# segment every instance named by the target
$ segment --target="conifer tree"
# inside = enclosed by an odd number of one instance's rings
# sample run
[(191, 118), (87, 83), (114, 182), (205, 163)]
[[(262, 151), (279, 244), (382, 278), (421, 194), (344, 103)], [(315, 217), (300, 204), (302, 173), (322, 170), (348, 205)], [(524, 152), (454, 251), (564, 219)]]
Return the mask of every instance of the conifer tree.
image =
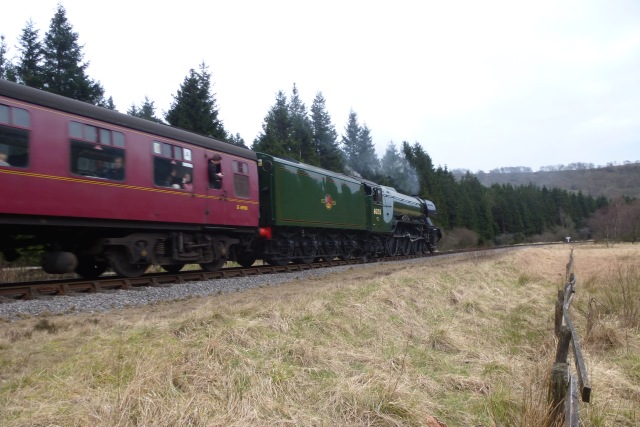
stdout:
[(112, 97), (111, 96), (105, 100), (104, 97), (99, 101), (97, 105), (111, 110), (117, 111), (115, 104)]
[(271, 108), (265, 117), (262, 126), (262, 132), (255, 139), (252, 146), (253, 150), (281, 157), (294, 158), (298, 155), (292, 148), (290, 141), (290, 134), (291, 124), (290, 111), (288, 107), (287, 98), (283, 91), (278, 91), (275, 103)]
[(346, 155), (348, 168), (362, 176), (364, 178), (374, 180), (379, 177), (380, 171), (380, 163), (375, 151), (369, 129), (366, 124), (362, 126), (358, 123), (357, 114), (352, 110), (349, 115), (345, 133), (342, 138), (343, 149)]
[(156, 108), (153, 101), (149, 100), (149, 99), (146, 95), (143, 104), (138, 108), (133, 104), (127, 112), (129, 115), (141, 118), (158, 123), (163, 123), (162, 120), (155, 116), (155, 110)]
[(402, 155), (398, 151), (393, 141), (390, 141), (381, 162), (381, 173), (382, 179), (379, 183), (388, 185), (403, 193), (410, 194), (419, 194), (419, 184), (415, 171)]
[(164, 117), (171, 126), (177, 127), (226, 142), (227, 135), (222, 122), (218, 117), (219, 112), (216, 103), (215, 94), (211, 94), (211, 76), (206, 65), (202, 62), (198, 72), (191, 69), (176, 94), (169, 110)]
[(291, 101), (288, 106), (291, 125), (289, 140), (291, 145), (287, 150), (297, 154), (294, 158), (298, 159), (303, 162), (314, 165), (318, 165), (319, 161), (314, 144), (312, 126), (307, 113), (306, 107), (300, 98), (295, 82), (292, 91)]
[(12, 63), (8, 57), (8, 49), (6, 44), (4, 35), (0, 35), (0, 78), (16, 82), (15, 68)]
[(19, 62), (16, 67), (17, 78), (20, 83), (39, 89), (43, 89), (44, 81), (44, 73), (42, 64), (43, 58), (43, 47), (39, 37), (39, 31), (35, 28), (32, 20), (29, 20), (23, 29), (19, 41), (20, 45), (18, 49), (20, 53)]
[(377, 181), (380, 173), (380, 163), (375, 150), (371, 135), (370, 130), (366, 124), (361, 127), (361, 131), (358, 137), (358, 146), (359, 150), (357, 163), (360, 170), (356, 169), (364, 178)]
[(74, 32), (72, 26), (66, 18), (66, 11), (60, 3), (50, 23), (49, 31), (45, 35), (43, 50), (43, 89), (64, 96), (98, 105), (103, 102), (104, 90), (101, 85), (88, 77), (85, 72), (90, 63), (83, 63), (82, 47), (78, 43), (78, 34)]
[(412, 147), (407, 141), (403, 141), (403, 145), (402, 150), (405, 157), (415, 170), (418, 176), (422, 195), (434, 198), (438, 196), (438, 190), (433, 163), (431, 158), (419, 143), (417, 141)]
[(352, 171), (357, 171), (356, 167), (358, 162), (359, 145), (359, 136), (361, 132), (361, 128), (358, 122), (357, 114), (351, 109), (345, 129), (345, 133), (342, 137), (342, 146), (346, 157), (347, 165)]
[(229, 134), (227, 140), (228, 143), (245, 148), (248, 148), (244, 140), (240, 135), (241, 134), (237, 133), (234, 135), (230, 133)]
[(312, 103), (311, 110), (311, 124), (313, 132), (313, 144), (316, 150), (316, 154), (319, 160), (319, 165), (323, 168), (337, 172), (344, 172), (345, 160), (343, 152), (341, 151), (337, 140), (338, 136), (329, 114), (326, 110), (325, 100), (321, 92), (318, 92)]

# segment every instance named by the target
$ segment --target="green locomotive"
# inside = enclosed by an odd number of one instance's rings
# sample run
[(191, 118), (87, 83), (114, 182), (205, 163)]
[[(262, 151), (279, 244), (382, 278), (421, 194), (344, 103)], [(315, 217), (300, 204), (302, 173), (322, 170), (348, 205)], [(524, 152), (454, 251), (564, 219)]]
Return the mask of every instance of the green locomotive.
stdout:
[(320, 259), (331, 260), (335, 258), (348, 259), (355, 257), (366, 258), (375, 256), (434, 252), (441, 231), (432, 224), (429, 217), (436, 214), (435, 206), (429, 201), (401, 194), (389, 187), (384, 187), (369, 181), (333, 172), (291, 160), (287, 160), (257, 152), (260, 190), (260, 239), (255, 251), (256, 256), (273, 265), (285, 265), (290, 262), (309, 263)]

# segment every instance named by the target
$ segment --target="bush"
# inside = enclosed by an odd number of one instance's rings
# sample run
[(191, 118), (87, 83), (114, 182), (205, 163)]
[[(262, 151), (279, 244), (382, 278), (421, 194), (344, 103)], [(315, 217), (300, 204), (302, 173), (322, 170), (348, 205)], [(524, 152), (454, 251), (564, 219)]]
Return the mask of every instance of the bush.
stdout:
[(474, 231), (463, 228), (456, 228), (445, 233), (443, 238), (439, 244), (439, 248), (442, 250), (451, 250), (469, 248), (478, 246), (479, 242), (479, 235)]

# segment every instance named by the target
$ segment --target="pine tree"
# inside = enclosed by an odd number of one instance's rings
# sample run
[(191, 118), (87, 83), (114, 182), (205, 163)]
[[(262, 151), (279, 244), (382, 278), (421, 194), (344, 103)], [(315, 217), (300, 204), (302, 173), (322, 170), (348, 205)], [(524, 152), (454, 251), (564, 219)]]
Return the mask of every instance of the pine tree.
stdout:
[(155, 107), (154, 102), (149, 100), (149, 99), (146, 95), (144, 101), (139, 108), (132, 104), (131, 108), (127, 112), (129, 115), (141, 118), (158, 123), (163, 123), (155, 114)]
[(44, 61), (43, 68), (43, 89), (64, 96), (98, 105), (103, 102), (104, 90), (99, 82), (95, 82), (87, 76), (85, 72), (90, 63), (82, 63), (83, 57), (82, 46), (78, 45), (78, 34), (74, 32), (66, 17), (66, 11), (60, 3), (51, 21), (49, 29), (45, 36), (43, 54)]
[(364, 178), (377, 181), (380, 173), (380, 163), (376, 153), (370, 132), (370, 130), (366, 124), (361, 127), (361, 131), (358, 137), (358, 144), (359, 150), (357, 167), (360, 169), (356, 169)]
[(262, 152), (276, 156), (290, 158), (296, 158), (297, 154), (292, 148), (290, 141), (291, 118), (287, 102), (287, 98), (283, 91), (278, 91), (275, 104), (271, 108), (265, 117), (262, 126), (262, 132), (254, 141), (252, 145), (252, 150)]
[(237, 133), (234, 135), (230, 133), (229, 134), (227, 140), (228, 143), (245, 148), (248, 148), (244, 140), (240, 135), (241, 134)]
[(345, 133), (342, 137), (342, 146), (346, 157), (347, 167), (353, 171), (357, 171), (359, 148), (359, 137), (361, 132), (361, 128), (358, 122), (357, 114), (351, 109), (345, 129)]
[(290, 136), (289, 140), (292, 146), (287, 151), (296, 152), (296, 158), (305, 163), (315, 165), (319, 165), (319, 160), (317, 156), (317, 152), (314, 145), (312, 125), (308, 117), (306, 107), (299, 97), (299, 93), (294, 82), (292, 93), (291, 100), (288, 106), (289, 110), (289, 115), (291, 123)]
[(326, 110), (325, 100), (321, 92), (318, 92), (312, 103), (311, 110), (311, 125), (313, 133), (313, 144), (316, 150), (316, 154), (319, 160), (319, 165), (323, 168), (337, 172), (343, 172), (345, 165), (344, 153), (340, 150), (337, 138), (338, 136), (329, 114)]
[(416, 171), (418, 176), (422, 195), (429, 196), (434, 198), (438, 196), (438, 183), (435, 177), (434, 166), (431, 158), (425, 151), (421, 145), (417, 142), (412, 146), (406, 141), (403, 141), (403, 145), (402, 150), (404, 155), (407, 160)]
[(174, 101), (165, 116), (166, 120), (170, 125), (224, 141), (227, 139), (227, 133), (224, 128), (223, 123), (218, 117), (219, 112), (216, 103), (215, 94), (211, 94), (211, 76), (206, 65), (202, 62), (198, 73), (192, 68), (174, 97)]
[(108, 109), (112, 110), (117, 111), (115, 104), (112, 97), (110, 95), (110, 97), (106, 99), (102, 98), (97, 104), (99, 106)]
[(381, 162), (381, 173), (382, 179), (379, 183), (388, 185), (405, 194), (419, 194), (419, 184), (415, 171), (402, 155), (398, 151), (394, 143), (390, 141)]
[(349, 169), (357, 173), (366, 179), (375, 180), (380, 178), (380, 163), (375, 151), (369, 129), (366, 124), (362, 126), (358, 123), (357, 114), (352, 110), (349, 115), (345, 133), (342, 138), (343, 149), (347, 159), (347, 165)]
[(33, 23), (30, 19), (23, 29), (19, 41), (20, 45), (19, 49), (20, 53), (19, 63), (16, 67), (17, 76), (19, 82), (31, 87), (39, 89), (43, 89), (44, 79), (44, 73), (42, 65), (43, 57), (43, 49), (41, 41), (39, 39), (39, 31), (35, 28)]
[(12, 63), (8, 58), (8, 49), (6, 44), (4, 35), (0, 35), (0, 78), (16, 82), (16, 75), (15, 68)]

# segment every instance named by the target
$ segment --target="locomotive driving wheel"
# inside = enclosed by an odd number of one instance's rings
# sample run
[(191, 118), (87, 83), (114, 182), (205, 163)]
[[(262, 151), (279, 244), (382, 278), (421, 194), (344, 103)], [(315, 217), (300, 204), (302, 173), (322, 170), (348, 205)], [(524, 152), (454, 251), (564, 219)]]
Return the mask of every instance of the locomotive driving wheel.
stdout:
[(131, 263), (125, 251), (123, 250), (111, 252), (108, 256), (109, 263), (114, 272), (118, 275), (131, 278), (138, 277), (145, 273), (150, 263)]
[(385, 252), (387, 256), (396, 256), (398, 252), (398, 240), (393, 237), (391, 237), (386, 239), (385, 244)]
[(411, 250), (411, 241), (409, 237), (404, 237), (397, 239), (399, 244), (399, 251), (402, 256), (405, 256), (409, 254)]

